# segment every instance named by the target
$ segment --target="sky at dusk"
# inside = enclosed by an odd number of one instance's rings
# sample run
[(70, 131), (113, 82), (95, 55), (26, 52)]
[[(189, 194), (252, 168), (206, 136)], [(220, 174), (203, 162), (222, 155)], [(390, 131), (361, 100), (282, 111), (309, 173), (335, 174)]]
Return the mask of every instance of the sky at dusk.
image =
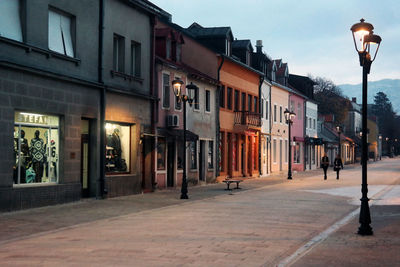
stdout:
[(400, 1), (396, 0), (280, 0), (154, 0), (149, 0), (171, 14), (173, 22), (187, 28), (192, 22), (196, 22), (205, 27), (228, 26), (232, 28), (234, 38), (241, 39), (250, 39), (254, 49), (257, 40), (263, 40), (263, 50), (274, 59), (281, 59), (289, 64), (289, 72), (294, 74), (320, 76), (330, 79), (337, 84), (349, 83), (354, 84), (361, 83), (362, 70), (354, 46), (350, 28), (362, 18), (374, 25), (374, 32), (382, 37), (382, 42), (376, 59), (372, 66), (369, 80), (373, 81), (387, 78), (396, 79), (400, 78), (400, 53), (398, 49), (400, 45)]

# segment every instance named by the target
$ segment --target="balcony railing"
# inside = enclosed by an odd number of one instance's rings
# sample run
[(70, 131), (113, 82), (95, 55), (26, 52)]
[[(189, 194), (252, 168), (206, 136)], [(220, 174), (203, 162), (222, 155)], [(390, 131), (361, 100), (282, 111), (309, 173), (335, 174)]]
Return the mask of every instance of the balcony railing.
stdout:
[(261, 115), (262, 114), (253, 112), (245, 111), (235, 111), (235, 122), (234, 120), (235, 125), (243, 125), (253, 127), (261, 127)]

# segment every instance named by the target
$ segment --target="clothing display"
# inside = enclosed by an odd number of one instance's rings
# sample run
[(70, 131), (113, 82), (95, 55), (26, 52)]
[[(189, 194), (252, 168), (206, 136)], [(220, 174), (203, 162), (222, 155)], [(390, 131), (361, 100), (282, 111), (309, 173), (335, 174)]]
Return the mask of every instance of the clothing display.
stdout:
[(46, 159), (46, 154), (45, 156), (46, 149), (45, 144), (42, 138), (39, 137), (40, 133), (37, 129), (35, 132), (35, 137), (31, 140), (30, 151), (30, 155), (32, 159), (32, 166), (36, 174), (36, 175), (35, 179), (37, 183), (41, 182), (41, 177), (42, 179), (43, 173), (44, 163)]
[[(19, 138), (17, 133), (16, 138), (14, 138), (14, 153), (16, 161), (15, 162), (14, 173), (13, 175), (14, 179), (14, 183), (18, 183), (18, 172), (20, 172), (20, 183), (25, 183), (26, 173), (26, 169), (28, 166), (30, 160), (29, 153), (29, 148), (27, 139), (25, 137), (25, 133), (22, 129)], [(20, 153), (18, 153), (18, 152), (20, 148)]]
[(106, 167), (107, 167), (109, 171), (126, 171), (127, 167), (124, 159), (121, 158), (122, 152), (121, 141), (119, 135), (119, 130), (115, 128), (113, 133), (107, 137), (107, 154), (106, 158), (107, 160)]

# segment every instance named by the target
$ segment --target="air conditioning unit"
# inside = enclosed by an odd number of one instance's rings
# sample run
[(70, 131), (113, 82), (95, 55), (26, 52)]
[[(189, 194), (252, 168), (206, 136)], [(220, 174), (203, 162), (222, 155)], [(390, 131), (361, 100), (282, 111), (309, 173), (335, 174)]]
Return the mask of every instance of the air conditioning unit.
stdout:
[(179, 116), (177, 115), (168, 115), (167, 118), (167, 127), (178, 127), (179, 125)]

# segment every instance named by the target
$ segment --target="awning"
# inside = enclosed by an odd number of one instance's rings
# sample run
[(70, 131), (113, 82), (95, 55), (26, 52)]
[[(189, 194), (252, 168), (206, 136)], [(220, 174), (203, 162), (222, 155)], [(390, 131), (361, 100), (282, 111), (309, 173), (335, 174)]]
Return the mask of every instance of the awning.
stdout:
[(306, 137), (305, 139), (305, 143), (307, 144), (318, 145), (322, 145), (323, 143), (323, 139), (321, 138)]
[(305, 140), (306, 139), (302, 137), (298, 137), (294, 136), (293, 139), (295, 141), (300, 142), (304, 142)]
[[(168, 138), (172, 138), (178, 140), (183, 141), (184, 137), (184, 130), (180, 129), (171, 129), (159, 128), (158, 130), (159, 134), (164, 136)], [(186, 130), (186, 140), (189, 141), (196, 141), (199, 139), (198, 135), (197, 135), (189, 130)]]

